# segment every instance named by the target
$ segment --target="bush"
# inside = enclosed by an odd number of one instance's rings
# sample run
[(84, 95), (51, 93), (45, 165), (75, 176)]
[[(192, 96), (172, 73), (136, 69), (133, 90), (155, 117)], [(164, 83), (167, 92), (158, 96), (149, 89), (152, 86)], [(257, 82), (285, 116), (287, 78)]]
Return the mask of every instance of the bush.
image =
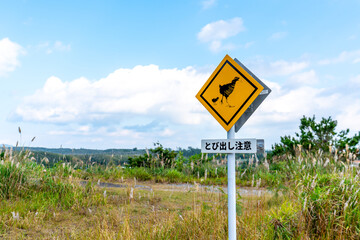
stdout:
[(144, 181), (149, 180), (152, 178), (151, 174), (144, 168), (140, 167), (142, 168), (131, 168), (127, 169), (127, 174), (128, 172), (129, 177), (135, 177), (136, 179)]
[(7, 199), (8, 199), (14, 196), (23, 196), (28, 189), (28, 180), (27, 182), (28, 177), (23, 166), (20, 166), (20, 163), (16, 163), (7, 161), (8, 162), (2, 163), (0, 165), (0, 198)]
[(267, 235), (267, 239), (294, 239), (294, 234), (299, 226), (300, 205), (296, 205), (293, 201), (289, 201), (285, 200), (277, 210), (272, 212), (269, 216), (270, 227), (268, 228)]
[(173, 183), (178, 182), (185, 178), (185, 176), (180, 172), (175, 169), (170, 169), (172, 170), (168, 170), (165, 174), (166, 179), (167, 178), (169, 182)]
[(347, 230), (348, 234), (358, 234), (359, 229), (355, 226), (360, 226), (360, 209), (358, 203), (358, 199), (360, 199), (360, 195), (359, 191), (360, 185), (357, 179), (357, 174), (346, 167), (345, 169), (336, 173), (328, 173), (304, 176), (304, 179), (299, 181), (298, 186), (300, 200), (303, 206), (303, 213), (306, 220), (309, 233), (316, 238), (325, 234), (332, 238), (336, 238), (336, 234), (334, 235), (333, 230), (340, 227)]
[[(177, 154), (174, 150), (164, 148), (160, 143), (156, 143), (154, 144), (155, 148), (154, 149), (150, 149), (150, 153), (149, 151), (143, 155), (131, 157), (128, 158), (129, 164), (132, 167), (142, 167), (151, 168), (158, 167), (167, 168), (171, 168), (176, 164), (175, 162), (176, 156), (177, 158)], [(182, 158), (182, 155), (179, 157)]]
[(89, 206), (89, 204), (101, 204), (100, 195), (93, 192), (89, 193), (88, 189), (73, 183), (71, 180), (73, 170), (71, 166), (67, 164), (59, 164), (52, 168), (47, 168), (29, 160), (31, 153), (27, 151), (23, 152), (16, 152), (15, 154), (10, 150), (4, 155), (0, 161), (0, 201), (3, 199), (12, 201), (12, 199), (22, 202), (26, 206), (23, 210), (29, 209), (34, 212), (39, 209), (46, 210), (58, 207), (66, 209), (84, 207)]
[[(302, 153), (295, 157), (289, 157), (286, 162), (274, 164), (270, 170), (276, 178), (278, 182), (277, 189), (284, 185), (288, 185), (287, 192), (284, 190), (282, 195), (287, 197), (291, 202), (282, 205), (279, 210), (270, 214), (272, 227), (269, 230), (269, 238), (292, 239), (298, 236), (303, 236), (307, 239), (358, 239), (360, 222), (360, 208), (358, 204), (360, 197), (360, 183), (358, 180), (358, 170), (350, 165), (339, 161), (337, 154), (324, 153), (320, 151), (314, 156), (312, 152), (308, 154)], [(352, 157), (350, 152), (346, 158)]]

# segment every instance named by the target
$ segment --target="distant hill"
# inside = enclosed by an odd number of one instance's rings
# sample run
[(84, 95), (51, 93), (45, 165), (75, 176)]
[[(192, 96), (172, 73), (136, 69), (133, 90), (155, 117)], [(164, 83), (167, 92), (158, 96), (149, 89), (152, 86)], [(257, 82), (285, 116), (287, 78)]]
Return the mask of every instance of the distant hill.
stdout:
[[(93, 149), (79, 148), (81, 149), (71, 148), (56, 148), (34, 147), (16, 147), (19, 149), (27, 149), (33, 152), (38, 152), (51, 153), (63, 155), (117, 155), (128, 156), (141, 155), (146, 153), (146, 149), (131, 148), (133, 149), (109, 149), (103, 150)], [(201, 153), (201, 150), (197, 148), (187, 147), (189, 148), (185, 149), (180, 148), (174, 151), (177, 151), (175, 152), (181, 151), (185, 157), (192, 156), (192, 155)], [(6, 148), (13, 147), (15, 150), (16, 148), (15, 146), (5, 145)]]
[(60, 154), (65, 155), (96, 155), (100, 154), (111, 155), (140, 155), (145, 153), (146, 151), (143, 149), (139, 149), (135, 148), (131, 149), (109, 149), (103, 150), (91, 149), (79, 148), (81, 149), (61, 148), (53, 148), (33, 147), (25, 147), (25, 149), (28, 149), (33, 152), (44, 152)]
[[(131, 149), (109, 149), (103, 150), (82, 148), (78, 149), (66, 148), (56, 148), (34, 147), (17, 147), (13, 146), (5, 145), (6, 149), (12, 147), (14, 151), (18, 151), (23, 149), (30, 150), (38, 163), (43, 163), (44, 159), (48, 160), (47, 166), (52, 166), (58, 162), (71, 162), (75, 163), (80, 161), (88, 163), (91, 162), (91, 163), (95, 162), (99, 164), (107, 164), (111, 162), (117, 165), (126, 163), (130, 157), (146, 154), (146, 149), (139, 149), (135, 148)], [(201, 150), (196, 148), (188, 147), (188, 149), (182, 149), (180, 148), (175, 151), (181, 151), (184, 157), (189, 157), (193, 155), (201, 153)]]

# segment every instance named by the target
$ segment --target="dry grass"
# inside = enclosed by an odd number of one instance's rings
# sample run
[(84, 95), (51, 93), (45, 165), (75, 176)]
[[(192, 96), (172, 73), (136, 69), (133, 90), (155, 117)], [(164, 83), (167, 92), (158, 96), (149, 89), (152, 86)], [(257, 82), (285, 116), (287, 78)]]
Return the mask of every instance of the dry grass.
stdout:
[[(51, 168), (46, 168), (31, 161), (27, 152), (15, 155), (8, 151), (0, 162), (0, 239), (183, 239), (227, 239), (227, 197), (222, 189), (209, 190), (198, 185), (183, 185), (157, 184), (153, 182), (140, 182), (132, 178), (117, 180), (128, 188), (103, 188), (98, 185), (79, 183), (82, 178), (77, 175), (79, 171), (75, 170), (68, 164), (61, 164)], [(337, 154), (328, 153), (324, 155), (320, 150), (315, 156), (300, 151), (295, 158), (289, 156), (281, 162), (275, 163), (269, 168), (260, 165), (255, 169), (246, 168), (249, 173), (239, 175), (246, 182), (251, 181), (253, 186), (262, 186), (262, 183), (277, 183), (278, 189), (282, 191), (281, 195), (237, 196), (237, 239), (358, 239), (360, 217), (358, 203), (360, 196), (359, 169), (350, 166), (350, 159), (346, 162), (339, 161)], [(139, 185), (147, 186), (139, 189)]]
[[(227, 204), (226, 195), (222, 193), (207, 192), (205, 189), (192, 187), (188, 190), (183, 189), (178, 192), (172, 185), (165, 189), (163, 184), (152, 184), (153, 191), (135, 189), (133, 193), (133, 199), (129, 198), (130, 189), (121, 189), (107, 188), (106, 199), (106, 204), (77, 210), (56, 210), (52, 213), (45, 211), (36, 215), (32, 214), (21, 216), (19, 220), (15, 220), (10, 216), (2, 216), (1, 220), (9, 222), (6, 229), (0, 236), (5, 239), (227, 239)], [(253, 239), (264, 235), (264, 231), (259, 231), (261, 224), (265, 225), (266, 215), (269, 207), (267, 203), (269, 196), (243, 198), (241, 202), (241, 213), (238, 218), (238, 235), (240, 239)], [(104, 189), (96, 188), (101, 194)]]

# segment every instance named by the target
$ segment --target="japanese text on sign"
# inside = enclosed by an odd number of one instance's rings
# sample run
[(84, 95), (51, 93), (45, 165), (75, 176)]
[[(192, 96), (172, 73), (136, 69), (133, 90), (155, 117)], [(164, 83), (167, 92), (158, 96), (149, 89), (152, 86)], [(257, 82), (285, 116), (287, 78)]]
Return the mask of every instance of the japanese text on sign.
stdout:
[(204, 153), (256, 153), (257, 148), (256, 145), (256, 139), (212, 139), (210, 140), (202, 140), (201, 143), (201, 152)]

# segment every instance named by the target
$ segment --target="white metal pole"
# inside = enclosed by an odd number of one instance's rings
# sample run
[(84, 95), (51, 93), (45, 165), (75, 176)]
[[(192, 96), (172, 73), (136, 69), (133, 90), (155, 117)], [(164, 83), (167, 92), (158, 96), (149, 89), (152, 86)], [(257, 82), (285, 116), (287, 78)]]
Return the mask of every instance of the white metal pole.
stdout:
[[(227, 162), (228, 168), (228, 234), (229, 240), (236, 240), (236, 189), (235, 168), (235, 153), (231, 153), (229, 154), (228, 155), (228, 164)], [(227, 139), (235, 139), (235, 124), (227, 133)]]

